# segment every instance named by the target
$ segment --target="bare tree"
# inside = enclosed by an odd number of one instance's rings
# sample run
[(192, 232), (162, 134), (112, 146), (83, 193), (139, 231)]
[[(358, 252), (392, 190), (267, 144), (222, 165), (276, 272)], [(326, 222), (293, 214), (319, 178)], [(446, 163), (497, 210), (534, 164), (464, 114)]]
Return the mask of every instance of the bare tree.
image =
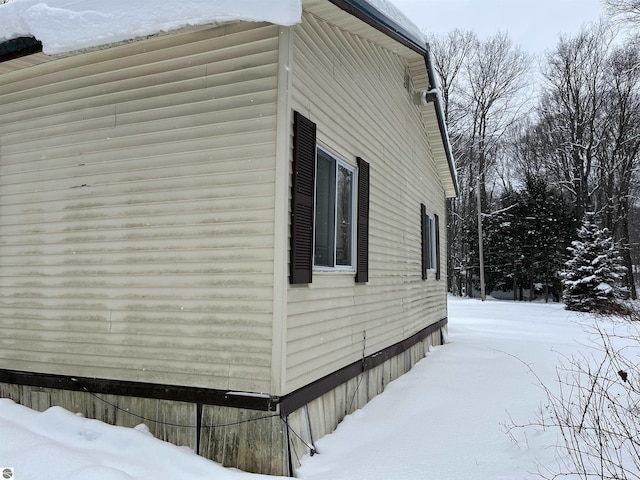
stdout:
[[(523, 95), (527, 84), (526, 77), (529, 71), (530, 58), (510, 41), (509, 36), (500, 33), (480, 42), (474, 33), (456, 30), (442, 37), (432, 37), (430, 43), (436, 70), (440, 76), (445, 100), (445, 113), (452, 139), (452, 144), (457, 161), (461, 190), (459, 198), (451, 202), (449, 206), (450, 271), (454, 276), (457, 271), (466, 272), (466, 291), (471, 294), (470, 275), (477, 249), (478, 238), (471, 235), (477, 211), (475, 196), (476, 188), (480, 191), (482, 210), (487, 211), (490, 205), (490, 191), (494, 185), (488, 185), (489, 173), (495, 171), (506, 131), (521, 116), (526, 99)], [(449, 287), (461, 287), (460, 276), (458, 282), (450, 282)]]
[(624, 23), (628, 23), (638, 25), (640, 25), (640, 0), (603, 0), (607, 13), (612, 17)]
[(606, 57), (613, 35), (610, 29), (601, 23), (587, 27), (574, 37), (563, 36), (555, 49), (547, 54), (542, 70), (545, 82), (539, 107), (539, 114), (546, 129), (548, 139), (554, 148), (549, 164), (561, 186), (570, 192), (574, 201), (578, 218), (582, 218), (585, 212), (592, 209), (593, 193), (590, 189), (590, 179), (593, 174), (597, 150), (601, 141), (600, 126), (605, 98), (603, 93), (605, 89)]
[(549, 159), (553, 154), (553, 147), (548, 138), (548, 132), (542, 123), (533, 119), (525, 119), (517, 124), (510, 134), (507, 147), (508, 157), (511, 161), (511, 165), (509, 181), (517, 186), (523, 183), (524, 179), (539, 175), (546, 177), (555, 184), (549, 163)]
[[(448, 203), (449, 290), (459, 292), (465, 284), (467, 293), (471, 293), (471, 282), (478, 272), (478, 240), (476, 219), (479, 207), (483, 214), (490, 214), (501, 192), (507, 191), (533, 175), (543, 175), (570, 200), (572, 216), (579, 220), (589, 211), (596, 211), (603, 227), (609, 228), (618, 243), (629, 273), (627, 283), (632, 296), (637, 295), (632, 274), (635, 256), (640, 250), (637, 228), (629, 217), (639, 210), (635, 200), (639, 192), (640, 158), (640, 37), (628, 36), (621, 44), (612, 25), (602, 21), (583, 28), (578, 34), (561, 37), (556, 47), (543, 58), (540, 70), (542, 81), (536, 91), (527, 83), (530, 59), (502, 33), (481, 41), (473, 32), (457, 30), (429, 39), (435, 68), (441, 79), (445, 116), (457, 162), (461, 192), (458, 198)], [(618, 12), (639, 13), (640, 0), (602, 0)], [(529, 106), (533, 96), (538, 94), (536, 116), (530, 115)]]
[(605, 22), (586, 27), (574, 37), (562, 37), (554, 50), (548, 53), (542, 71), (545, 82), (538, 110), (539, 121), (536, 132), (547, 146), (544, 163), (549, 174), (571, 197), (574, 204), (577, 218), (581, 219), (589, 211), (597, 211), (600, 225), (609, 229), (618, 243), (628, 271), (625, 282), (632, 297), (636, 297), (631, 248), (633, 242), (630, 229), (629, 216), (635, 201), (633, 193), (640, 161), (640, 69), (635, 67), (640, 64), (639, 40), (631, 36), (621, 44), (614, 44), (615, 31)]
[(631, 240), (629, 218), (635, 198), (633, 187), (637, 180), (637, 172), (640, 167), (640, 70), (634, 67), (640, 63), (639, 40), (632, 38), (612, 51), (607, 59), (606, 69), (607, 75), (603, 121), (603, 141), (598, 153), (599, 173), (597, 188), (598, 209), (603, 217), (603, 223), (614, 235), (619, 244), (627, 271), (627, 283), (632, 299), (636, 298), (635, 282), (632, 273)]
[(462, 70), (472, 52), (478, 48), (479, 40), (474, 32), (455, 29), (441, 37), (433, 36), (429, 37), (429, 47), (433, 55), (434, 63), (434, 68), (440, 79), (444, 104), (445, 123), (452, 128), (458, 126), (459, 118), (467, 115), (467, 110), (461, 102), (462, 78)]
[[(491, 211), (498, 177), (499, 158), (504, 150), (505, 134), (522, 115), (526, 97), (523, 93), (527, 84), (526, 80), (530, 64), (529, 57), (518, 47), (514, 46), (507, 35), (499, 33), (484, 41), (480, 42), (465, 65), (463, 70), (466, 88), (463, 92), (462, 100), (468, 107), (470, 114), (463, 119), (462, 126), (466, 133), (459, 156), (467, 169), (462, 177), (465, 181), (468, 193), (464, 208), (466, 219), (474, 219), (466, 229), (469, 254), (466, 271), (475, 273), (477, 264), (478, 279), (484, 278), (484, 263), (480, 255), (484, 234), (482, 229), (478, 225), (484, 215)], [(471, 284), (467, 290), (471, 292)]]
[(513, 45), (509, 37), (505, 34), (499, 33), (480, 43), (465, 66), (465, 73), (467, 88), (464, 98), (472, 113), (467, 124), (470, 129), (469, 159), (474, 168), (471, 174), (479, 180), (480, 195), (483, 209), (487, 206), (487, 174), (497, 156), (496, 151), (505, 132), (519, 118), (527, 98), (521, 95), (527, 84), (527, 75), (529, 71), (530, 59), (519, 47)]
[[(431, 36), (428, 41), (434, 62), (434, 68), (440, 79), (444, 103), (444, 112), (454, 154), (457, 159), (461, 153), (465, 135), (462, 119), (469, 114), (469, 108), (462, 101), (465, 86), (462, 71), (472, 52), (478, 48), (479, 41), (475, 33), (456, 29), (442, 36)], [(457, 199), (448, 200), (447, 207), (447, 252), (448, 290), (455, 293), (462, 293), (462, 277), (458, 274), (461, 270), (467, 256), (467, 248), (462, 240), (467, 218), (463, 209), (468, 203), (467, 198), (469, 194), (468, 190), (461, 181), (462, 188)], [(458, 158), (458, 174), (460, 177), (467, 169), (462, 163), (463, 158)]]

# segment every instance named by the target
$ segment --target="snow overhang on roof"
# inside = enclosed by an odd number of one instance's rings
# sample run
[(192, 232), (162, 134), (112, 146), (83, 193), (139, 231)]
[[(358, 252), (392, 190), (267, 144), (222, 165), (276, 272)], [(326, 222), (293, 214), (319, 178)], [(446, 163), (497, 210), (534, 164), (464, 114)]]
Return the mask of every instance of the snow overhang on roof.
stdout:
[(299, 23), (302, 12), (301, 0), (279, 0), (275, 1), (255, 0), (43, 0), (9, 0), (5, 2), (0, 1), (0, 43), (22, 37), (33, 37), (42, 42), (44, 54), (53, 55), (107, 45), (191, 26), (209, 25), (237, 21), (267, 22), (278, 25), (289, 26)]

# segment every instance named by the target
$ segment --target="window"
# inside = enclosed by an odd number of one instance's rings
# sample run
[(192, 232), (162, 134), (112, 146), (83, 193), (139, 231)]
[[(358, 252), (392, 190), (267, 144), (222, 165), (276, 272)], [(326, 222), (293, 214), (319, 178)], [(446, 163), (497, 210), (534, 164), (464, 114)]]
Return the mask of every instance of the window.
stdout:
[(427, 280), (427, 274), (429, 270), (435, 271), (436, 275), (436, 279), (440, 279), (440, 264), (439, 253), (440, 249), (439, 232), (439, 219), (437, 215), (430, 216), (426, 212), (426, 206), (422, 203), (421, 208), (422, 251), (422, 278)]
[(354, 186), (355, 170), (350, 166), (319, 147), (317, 151), (315, 199), (315, 215), (314, 266), (323, 268), (348, 269), (353, 269), (354, 231), (354, 198), (355, 190)]
[(294, 120), (290, 238), (290, 284), (312, 284), (313, 269), (355, 271), (355, 283), (368, 283), (369, 249), (368, 245), (369, 225), (369, 163), (357, 157), (357, 168), (337, 158), (316, 145), (316, 124), (294, 111)]
[(435, 254), (436, 256), (435, 247), (435, 225), (434, 218), (428, 215), (427, 216), (427, 235), (428, 243), (427, 247), (428, 251), (427, 260), (427, 268), (431, 270), (435, 270)]

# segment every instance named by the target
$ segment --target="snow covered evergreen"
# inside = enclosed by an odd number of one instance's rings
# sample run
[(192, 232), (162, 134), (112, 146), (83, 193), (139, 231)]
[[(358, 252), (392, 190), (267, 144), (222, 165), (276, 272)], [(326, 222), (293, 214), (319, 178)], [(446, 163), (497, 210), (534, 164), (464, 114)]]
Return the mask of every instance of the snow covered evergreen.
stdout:
[(624, 295), (625, 289), (620, 285), (626, 269), (622, 264), (622, 260), (607, 228), (601, 229), (594, 223), (593, 214), (587, 214), (578, 232), (578, 239), (572, 242), (572, 246), (568, 248), (573, 257), (565, 264), (568, 269), (562, 274), (564, 289), (564, 301), (568, 310), (590, 312), (599, 312), (608, 313), (614, 311), (618, 300)]

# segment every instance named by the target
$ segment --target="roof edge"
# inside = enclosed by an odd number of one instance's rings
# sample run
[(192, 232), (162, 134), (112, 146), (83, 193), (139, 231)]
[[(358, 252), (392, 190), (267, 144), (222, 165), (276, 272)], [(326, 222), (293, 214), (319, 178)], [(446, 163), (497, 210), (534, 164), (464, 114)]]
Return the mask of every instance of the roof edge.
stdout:
[(441, 94), (441, 87), (436, 75), (430, 50), (426, 50), (425, 59), (431, 89), (435, 89), (437, 93), (435, 100), (436, 115), (450, 172), (456, 197), (459, 196), (460, 192), (456, 166), (455, 160), (453, 153), (445, 120), (443, 100)]
[(331, 3), (373, 27), (414, 51), (423, 55), (427, 54), (426, 42), (422, 39), (416, 37), (395, 21), (374, 7), (366, 0), (329, 0)]
[(424, 57), (430, 85), (430, 89), (436, 89), (438, 93), (435, 100), (436, 114), (450, 173), (456, 197), (459, 195), (459, 186), (455, 162), (446, 125), (441, 94), (441, 88), (434, 69), (430, 51), (426, 42), (418, 38), (396, 22), (374, 7), (366, 0), (328, 0), (333, 4), (395, 40)]

